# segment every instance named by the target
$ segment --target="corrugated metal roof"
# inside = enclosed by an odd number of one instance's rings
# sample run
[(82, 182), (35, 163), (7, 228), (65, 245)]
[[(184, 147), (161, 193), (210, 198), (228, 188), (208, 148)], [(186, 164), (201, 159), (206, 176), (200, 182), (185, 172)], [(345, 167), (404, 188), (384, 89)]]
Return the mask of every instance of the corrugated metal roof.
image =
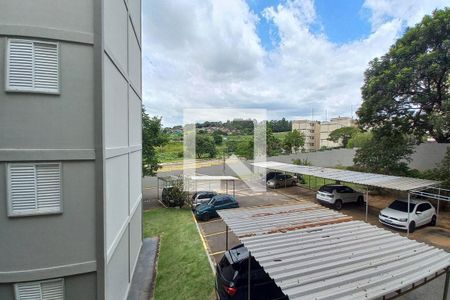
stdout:
[(189, 176), (188, 178), (194, 181), (215, 181), (228, 180), (232, 181), (233, 180), (240, 180), (239, 178), (232, 176), (219, 176), (201, 175), (196, 175), (194, 176)]
[[(341, 221), (345, 215), (326, 209), (322, 209), (314, 204), (308, 202), (291, 205), (245, 208), (217, 211), (223, 220), (238, 237), (269, 275), (290, 299), (376, 299), (413, 284), (450, 266), (450, 254), (434, 247), (412, 240), (378, 227), (359, 221)], [(329, 217), (329, 223), (325, 225), (321, 222), (323, 216)], [(295, 227), (301, 223), (307, 228), (299, 229)]]
[(267, 162), (252, 163), (255, 166), (280, 171), (313, 176), (332, 180), (336, 180), (368, 186), (371, 186), (396, 190), (403, 191), (407, 191), (420, 188), (437, 185), (441, 182), (438, 181), (428, 180), (406, 177), (395, 176), (371, 173), (367, 173), (337, 169), (312, 166), (305, 166), (276, 162), (271, 161)]

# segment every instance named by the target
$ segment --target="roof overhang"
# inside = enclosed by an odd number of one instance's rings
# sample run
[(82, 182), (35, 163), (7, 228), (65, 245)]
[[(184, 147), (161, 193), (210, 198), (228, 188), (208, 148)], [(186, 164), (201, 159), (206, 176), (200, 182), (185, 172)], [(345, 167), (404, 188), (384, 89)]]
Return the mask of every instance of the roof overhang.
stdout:
[(395, 176), (372, 173), (368, 173), (338, 169), (328, 168), (313, 166), (304, 166), (271, 161), (254, 163), (252, 164), (256, 167), (270, 169), (278, 171), (308, 175), (328, 179), (368, 186), (403, 191), (407, 191), (440, 185), (439, 181), (421, 179), (415, 178)]

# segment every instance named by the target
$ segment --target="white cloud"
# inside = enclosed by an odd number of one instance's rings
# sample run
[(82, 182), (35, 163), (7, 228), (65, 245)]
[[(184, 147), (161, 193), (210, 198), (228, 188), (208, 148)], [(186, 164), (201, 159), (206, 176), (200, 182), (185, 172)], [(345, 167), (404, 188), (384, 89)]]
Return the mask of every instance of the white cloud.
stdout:
[(183, 108), (222, 108), (268, 108), (269, 117), (310, 117), (312, 108), (316, 118), (322, 119), (326, 108), (328, 116), (349, 115), (351, 106), (355, 110), (360, 102), (360, 90), (363, 80), (363, 73), (371, 59), (384, 53), (400, 34), (405, 25), (412, 26), (436, 7), (444, 6), (439, 3), (417, 2), (394, 0), (367, 0), (363, 7), (371, 12), (372, 32), (367, 38), (340, 45), (330, 42), (325, 35), (312, 33), (310, 29), (317, 19), (313, 1), (290, 1), (265, 9), (261, 17), (273, 22), (278, 31), (280, 42), (279, 46), (268, 52), (261, 45), (256, 29), (259, 19), (243, 0), (182, 0), (160, 1), (143, 1), (143, 26), (144, 102), (151, 115), (162, 115), (164, 124), (179, 124), (182, 120)]

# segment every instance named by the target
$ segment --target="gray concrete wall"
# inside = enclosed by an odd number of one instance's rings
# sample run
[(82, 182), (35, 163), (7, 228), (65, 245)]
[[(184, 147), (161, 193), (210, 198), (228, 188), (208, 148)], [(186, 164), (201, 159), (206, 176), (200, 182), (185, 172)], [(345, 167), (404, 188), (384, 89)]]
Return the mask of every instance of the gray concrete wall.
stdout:
[[(353, 166), (353, 160), (356, 150), (354, 149), (335, 149), (333, 150), (327, 150), (314, 152), (285, 155), (270, 157), (267, 160), (277, 161), (291, 164), (293, 159), (307, 159), (312, 165), (324, 167), (345, 166)], [(414, 152), (411, 157), (412, 161), (409, 164), (410, 168), (421, 170), (431, 169), (437, 166), (443, 159), (450, 144), (425, 143), (419, 145), (414, 148)]]
[(2, 241), (9, 241), (0, 243), (0, 282), (23, 281), (57, 277), (73, 273), (91, 271), (96, 271), (95, 254), (95, 200), (94, 162), (77, 162), (63, 161), (62, 166), (63, 183), (62, 188), (63, 213), (55, 215), (50, 215), (19, 217), (8, 218), (6, 202), (6, 163), (0, 163), (0, 224), (0, 235)]
[[(13, 282), (42, 280), (53, 278), (64, 278), (66, 299), (97, 299), (97, 237), (96, 176), (95, 147), (100, 136), (94, 131), (96, 119), (95, 90), (102, 80), (94, 76), (94, 0), (63, 0), (59, 1), (43, 0), (28, 1), (24, 0), (10, 1), (0, 0), (0, 225), (0, 299), (13, 299)], [(6, 213), (6, 163), (18, 161), (62, 161), (62, 200), (63, 210), (61, 214), (9, 218)], [(59, 42), (59, 71), (60, 94), (54, 95), (41, 93), (5, 92), (5, 74), (6, 42), (9, 37)]]

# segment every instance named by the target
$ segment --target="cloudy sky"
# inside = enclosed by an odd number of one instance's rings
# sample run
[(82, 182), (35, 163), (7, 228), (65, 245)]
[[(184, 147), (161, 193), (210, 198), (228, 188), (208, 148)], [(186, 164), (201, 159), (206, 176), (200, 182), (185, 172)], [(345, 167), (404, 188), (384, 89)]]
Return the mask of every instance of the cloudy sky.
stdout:
[(297, 0), (144, 0), (143, 5), (143, 81), (144, 103), (149, 114), (163, 117), (164, 126), (182, 124), (183, 108), (236, 108), (267, 109), (269, 120), (284, 117), (289, 119), (312, 118), (320, 120), (336, 116), (349, 116), (359, 107), (361, 100), (360, 90), (363, 80), (363, 73), (371, 59), (384, 54), (395, 40), (401, 36), (407, 26), (412, 26), (435, 9), (444, 7), (448, 0)]

